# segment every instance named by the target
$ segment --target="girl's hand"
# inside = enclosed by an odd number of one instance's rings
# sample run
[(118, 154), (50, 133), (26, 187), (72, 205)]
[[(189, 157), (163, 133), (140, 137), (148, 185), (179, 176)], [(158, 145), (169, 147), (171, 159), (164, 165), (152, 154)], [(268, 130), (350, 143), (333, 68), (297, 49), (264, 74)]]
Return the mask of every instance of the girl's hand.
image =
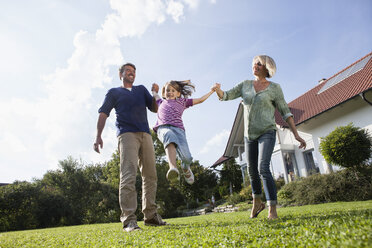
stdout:
[(159, 88), (158, 84), (154, 83), (152, 85), (151, 91), (158, 93), (159, 89)]
[(223, 97), (224, 93), (221, 89), (221, 84), (217, 83), (216, 82), (212, 88), (216, 93), (219, 99), (221, 100)]
[(212, 86), (211, 90), (214, 91), (219, 90), (221, 86), (221, 84), (217, 83), (216, 83)]

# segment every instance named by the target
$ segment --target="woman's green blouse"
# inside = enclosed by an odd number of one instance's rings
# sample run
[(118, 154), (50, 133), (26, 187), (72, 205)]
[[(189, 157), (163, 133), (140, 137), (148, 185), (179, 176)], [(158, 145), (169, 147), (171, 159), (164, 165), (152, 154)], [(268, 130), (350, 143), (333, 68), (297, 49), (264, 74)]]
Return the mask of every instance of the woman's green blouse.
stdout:
[(275, 116), (274, 114), (277, 108), (285, 121), (288, 117), (293, 116), (286, 102), (281, 88), (279, 84), (271, 82), (267, 88), (257, 93), (256, 92), (253, 85), (253, 80), (245, 80), (237, 85), (233, 88), (225, 92), (221, 100), (223, 101), (232, 100), (240, 97), (243, 99), (244, 113), (244, 136), (250, 140), (254, 140), (269, 130), (276, 130)]

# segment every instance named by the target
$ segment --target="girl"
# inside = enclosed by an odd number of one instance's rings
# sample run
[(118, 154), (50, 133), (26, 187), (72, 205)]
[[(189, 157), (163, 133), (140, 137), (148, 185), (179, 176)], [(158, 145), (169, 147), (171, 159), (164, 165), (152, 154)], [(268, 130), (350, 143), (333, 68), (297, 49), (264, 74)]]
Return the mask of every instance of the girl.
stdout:
[(188, 146), (182, 119), (182, 115), (184, 110), (189, 107), (204, 102), (214, 91), (213, 89), (209, 92), (200, 98), (188, 99), (188, 98), (195, 89), (195, 85), (191, 84), (190, 79), (185, 81), (171, 81), (165, 84), (162, 88), (162, 100), (158, 94), (159, 87), (157, 84), (153, 84), (152, 91), (158, 105), (157, 120), (156, 124), (153, 129), (157, 133), (159, 140), (163, 143), (169, 164), (170, 169), (168, 171), (166, 176), (168, 180), (179, 179), (179, 172), (176, 163), (176, 159), (177, 153), (181, 161), (181, 165), (186, 182), (190, 185), (194, 183), (194, 176), (190, 168), (190, 165), (193, 159)]

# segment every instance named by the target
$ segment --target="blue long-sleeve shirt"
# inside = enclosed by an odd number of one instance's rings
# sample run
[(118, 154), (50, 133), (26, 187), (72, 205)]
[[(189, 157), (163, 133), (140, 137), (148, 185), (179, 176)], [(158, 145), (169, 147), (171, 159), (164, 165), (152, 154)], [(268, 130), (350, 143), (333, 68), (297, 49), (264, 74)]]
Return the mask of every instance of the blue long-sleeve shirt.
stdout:
[(122, 87), (113, 88), (108, 91), (105, 97), (103, 104), (98, 111), (100, 113), (102, 112), (109, 116), (112, 109), (115, 108), (116, 118), (117, 136), (123, 133), (128, 132), (145, 132), (150, 133), (150, 131), (147, 116), (147, 112), (146, 107), (151, 110), (152, 102), (152, 97), (146, 88), (142, 85), (132, 86), (132, 91)]

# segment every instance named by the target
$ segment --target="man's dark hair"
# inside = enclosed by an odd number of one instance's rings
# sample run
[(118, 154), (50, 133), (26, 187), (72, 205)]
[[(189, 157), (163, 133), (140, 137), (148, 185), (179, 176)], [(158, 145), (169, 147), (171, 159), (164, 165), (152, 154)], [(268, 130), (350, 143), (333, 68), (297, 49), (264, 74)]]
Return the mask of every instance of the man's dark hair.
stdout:
[(136, 71), (136, 68), (134, 64), (130, 63), (127, 63), (123, 65), (119, 68), (120, 75), (121, 74), (125, 71), (124, 70), (125, 66), (130, 66), (134, 68)]

